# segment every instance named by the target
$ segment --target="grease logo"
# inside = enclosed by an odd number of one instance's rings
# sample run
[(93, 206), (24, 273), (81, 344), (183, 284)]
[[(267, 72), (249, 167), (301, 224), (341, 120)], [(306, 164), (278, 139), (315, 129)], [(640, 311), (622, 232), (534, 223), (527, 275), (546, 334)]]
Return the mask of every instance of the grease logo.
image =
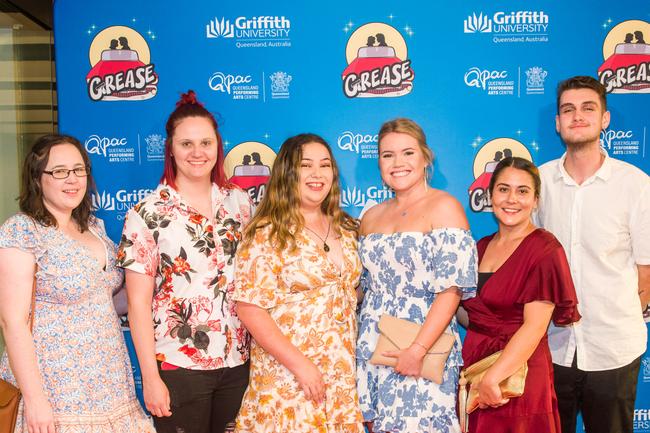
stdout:
[(150, 61), (150, 52), (148, 44), (140, 34), (131, 28), (123, 26), (112, 26), (101, 31), (94, 37), (89, 50), (89, 60), (92, 67), (86, 77), (88, 94), (91, 100), (100, 101), (145, 100), (154, 97), (157, 92), (158, 77), (154, 70), (154, 65)]
[(603, 55), (604, 61), (597, 71), (600, 82), (605, 86), (607, 93), (650, 93), (650, 44), (646, 41), (650, 40), (650, 23), (640, 20), (627, 20), (616, 25), (608, 32), (603, 44)]
[(391, 198), (394, 196), (394, 192), (385, 186), (377, 186), (373, 185), (363, 190), (355, 186), (341, 189), (340, 196), (340, 205), (349, 209), (352, 208), (362, 208), (359, 217), (360, 217), (370, 208), (375, 205)]
[(532, 156), (526, 147), (520, 142), (511, 138), (497, 138), (489, 141), (481, 147), (474, 159), (473, 166), (473, 174), (475, 179), (468, 189), (470, 209), (474, 212), (492, 212), (492, 206), (488, 191), (489, 182), (496, 166), (501, 159), (511, 156), (518, 156), (532, 161)]
[(414, 75), (408, 55), (407, 45), (400, 32), (388, 24), (375, 22), (363, 25), (353, 32), (349, 37), (346, 48), (346, 58), (348, 65), (342, 73), (344, 95), (349, 98), (362, 97), (399, 97), (412, 92)]
[(338, 136), (337, 143), (339, 149), (355, 153), (361, 156), (362, 159), (378, 159), (378, 134), (366, 134), (349, 131), (345, 131)]
[(464, 19), (463, 24), (463, 33), (470, 33), (493, 34), (493, 43), (526, 42), (548, 42), (548, 38), (549, 16), (542, 10), (536, 11), (498, 11), (491, 14), (480, 12), (473, 12)]
[(258, 100), (260, 97), (260, 86), (254, 83), (253, 75), (228, 74), (220, 71), (212, 74), (208, 80), (208, 85), (213, 91), (228, 95), (234, 100)]
[(231, 182), (239, 186), (246, 191), (256, 205), (260, 203), (264, 195), (267, 183), (270, 176), (271, 170), (276, 154), (270, 147), (262, 143), (253, 141), (241, 143), (232, 148), (226, 156), (224, 163), (226, 174)]
[(233, 19), (223, 17), (210, 20), (206, 26), (206, 38), (211, 39), (229, 39), (234, 40), (237, 48), (246, 48), (291, 47), (290, 35), (291, 27), (291, 21), (284, 16), (256, 16), (250, 17), (244, 16), (240, 16)]
[(125, 213), (152, 192), (154, 191), (150, 189), (135, 189), (131, 190), (121, 189), (113, 193), (102, 191), (103, 192), (96, 191), (91, 194), (91, 199), (92, 205), (95, 210), (99, 210), (118, 213), (117, 218), (119, 220), (123, 220)]
[[(608, 129), (601, 131), (600, 137), (601, 145), (611, 155), (639, 155), (642, 147), (641, 140), (635, 136), (635, 133), (631, 130), (620, 130)], [(645, 127), (644, 132), (643, 136), (645, 136)]]
[(515, 81), (509, 78), (508, 72), (505, 70), (493, 70), (483, 69), (476, 67), (472, 67), (464, 74), (464, 81), (467, 86), (478, 88), (492, 96), (501, 95), (514, 95)]

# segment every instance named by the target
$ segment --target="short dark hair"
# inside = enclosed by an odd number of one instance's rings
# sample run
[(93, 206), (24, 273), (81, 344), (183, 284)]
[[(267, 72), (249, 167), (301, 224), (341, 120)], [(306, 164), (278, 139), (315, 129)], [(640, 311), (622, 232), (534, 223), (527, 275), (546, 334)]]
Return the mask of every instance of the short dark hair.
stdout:
[(496, 183), (496, 181), (500, 174), (505, 168), (510, 167), (525, 171), (533, 178), (534, 193), (536, 198), (539, 198), (541, 186), (541, 180), (538, 169), (532, 162), (524, 158), (518, 157), (507, 157), (501, 160), (497, 165), (491, 177), (488, 189), (491, 196)]
[[(41, 178), (48, 163), (51, 149), (56, 145), (69, 144), (74, 146), (80, 153), (86, 167), (90, 169), (91, 165), (89, 157), (84, 147), (76, 138), (66, 135), (53, 134), (43, 136), (37, 139), (25, 158), (22, 171), (22, 178), (20, 187), (19, 206), (21, 211), (44, 226), (57, 226), (57, 221), (45, 206), (43, 199), (43, 192), (41, 182)], [(93, 218), (91, 193), (95, 190), (95, 183), (90, 173), (87, 178), (87, 185), (85, 194), (80, 204), (72, 212), (72, 216), (82, 232), (87, 230), (91, 218)]]
[(592, 77), (588, 76), (574, 76), (559, 83), (557, 87), (557, 112), (559, 115), (560, 105), (560, 100), (561, 96), (565, 91), (573, 89), (590, 89), (596, 92), (598, 95), (602, 106), (603, 112), (607, 110), (606, 89), (599, 81)]

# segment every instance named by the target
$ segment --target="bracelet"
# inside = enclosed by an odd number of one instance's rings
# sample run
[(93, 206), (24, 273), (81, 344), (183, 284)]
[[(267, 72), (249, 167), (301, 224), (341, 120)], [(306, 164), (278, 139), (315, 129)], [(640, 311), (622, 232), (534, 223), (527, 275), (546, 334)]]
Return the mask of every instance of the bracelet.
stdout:
[(412, 345), (415, 345), (419, 346), (425, 350), (425, 353), (427, 353), (429, 349), (430, 348), (428, 348), (422, 344), (416, 341), (414, 341), (413, 340)]

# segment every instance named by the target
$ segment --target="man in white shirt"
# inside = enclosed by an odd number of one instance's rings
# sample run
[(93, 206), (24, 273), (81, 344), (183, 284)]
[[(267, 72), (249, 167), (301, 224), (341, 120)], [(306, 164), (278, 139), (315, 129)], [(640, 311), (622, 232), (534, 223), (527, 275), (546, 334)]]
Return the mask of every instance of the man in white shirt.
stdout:
[(639, 169), (627, 163), (609, 157), (600, 144), (600, 132), (609, 125), (611, 114), (607, 111), (605, 89), (594, 77), (577, 76), (562, 82), (558, 85), (556, 128), (566, 146), (566, 152), (560, 159), (551, 161), (541, 166), (542, 189), (536, 223), (550, 231), (559, 239), (566, 251), (577, 293), (582, 320), (569, 327), (549, 327), (549, 340), (554, 366), (555, 384), (563, 433), (575, 433), (577, 413), (581, 411), (587, 433), (632, 433), (634, 405), (641, 356), (646, 350), (647, 332), (642, 313), (650, 300), (650, 177)]

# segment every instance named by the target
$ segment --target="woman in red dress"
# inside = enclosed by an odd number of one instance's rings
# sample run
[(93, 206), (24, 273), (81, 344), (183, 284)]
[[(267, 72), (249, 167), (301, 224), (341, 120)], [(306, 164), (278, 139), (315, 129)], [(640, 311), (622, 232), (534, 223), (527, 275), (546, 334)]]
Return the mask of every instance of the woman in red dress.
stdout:
[[(469, 325), (463, 348), (463, 363), (467, 366), (502, 349), (502, 355), (486, 372), (478, 387), (480, 408), (469, 415), (469, 433), (493, 432), (508, 433), (560, 433), (559, 415), (553, 382), (553, 373), (546, 333), (551, 318), (558, 325), (568, 325), (580, 319), (575, 291), (566, 257), (561, 244), (551, 233), (535, 227), (531, 221), (531, 214), (537, 205), (540, 188), (540, 179), (537, 169), (530, 161), (516, 157), (507, 157), (497, 165), (489, 185), (494, 214), (498, 223), (498, 232), (482, 239), (477, 244), (479, 256), (479, 295), (462, 303), (469, 317)], [(519, 369), (524, 362), (528, 362), (528, 372), (523, 396), (509, 400), (502, 397), (498, 384)]]

